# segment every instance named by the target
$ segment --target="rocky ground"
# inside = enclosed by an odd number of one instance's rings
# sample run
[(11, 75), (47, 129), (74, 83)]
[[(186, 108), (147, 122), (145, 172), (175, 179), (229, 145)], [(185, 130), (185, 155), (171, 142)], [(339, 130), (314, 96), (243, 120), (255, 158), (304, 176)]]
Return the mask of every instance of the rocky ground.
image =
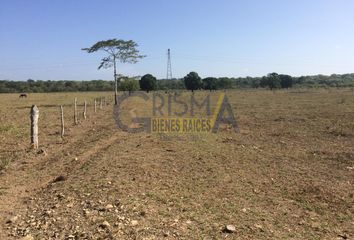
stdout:
[[(229, 92), (241, 131), (235, 134), (230, 128), (224, 128), (219, 134), (198, 136), (199, 140), (166, 141), (157, 135), (144, 133), (134, 134), (125, 133), (116, 128), (112, 115), (112, 109), (109, 105), (96, 114), (91, 113), (86, 121), (81, 119), (78, 127), (68, 123), (67, 135), (64, 140), (58, 138), (57, 107), (47, 106), (48, 96), (38, 94), (33, 97), (42, 111), (40, 120), (49, 124), (42, 131), (43, 137), (38, 151), (30, 150), (21, 124), (28, 111), (23, 102), (15, 102), (11, 109), (7, 103), (0, 108), (3, 113), (15, 110), (16, 114), (12, 117), (1, 115), (2, 126), (17, 126), (12, 131), (3, 131), (1, 146), (3, 159), (11, 159), (10, 163), (0, 173), (0, 239), (237, 239), (351, 239), (354, 235), (354, 193), (353, 189), (354, 171), (354, 93), (350, 91), (285, 92), (247, 91)], [(64, 102), (73, 95), (65, 96), (58, 94), (51, 97), (53, 106)], [(14, 101), (10, 95), (2, 99), (4, 103)], [(92, 95), (79, 96), (89, 99)], [(14, 134), (19, 136), (10, 138)]]

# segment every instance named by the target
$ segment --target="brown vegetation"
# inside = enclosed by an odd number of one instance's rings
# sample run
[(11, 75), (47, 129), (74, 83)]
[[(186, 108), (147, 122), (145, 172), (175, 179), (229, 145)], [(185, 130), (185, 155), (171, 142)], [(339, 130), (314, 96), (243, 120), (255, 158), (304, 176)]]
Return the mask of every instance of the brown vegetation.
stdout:
[[(30, 94), (26, 100), (19, 100), (17, 94), (4, 94), (0, 96), (0, 239), (17, 239), (24, 236), (41, 239), (272, 239), (349, 239), (354, 236), (354, 193), (353, 189), (354, 171), (354, 92), (349, 90), (316, 90), (311, 91), (227, 91), (241, 132), (237, 134), (227, 127), (217, 134), (203, 135), (198, 141), (166, 141), (153, 134), (142, 133), (134, 134), (123, 132), (116, 127), (112, 114), (112, 104), (94, 113), (94, 99), (100, 95), (108, 97), (110, 93), (72, 93)], [(30, 130), (29, 112), (31, 104), (36, 104), (40, 110), (39, 127), (39, 151), (30, 150), (29, 137)], [(87, 120), (79, 117), (79, 124), (75, 126), (73, 100), (78, 97), (78, 112), (83, 108), (84, 99), (87, 100)], [(65, 116), (65, 137), (61, 138), (60, 104), (64, 106)], [(206, 93), (195, 92), (196, 97)], [(138, 112), (141, 105), (134, 105)]]

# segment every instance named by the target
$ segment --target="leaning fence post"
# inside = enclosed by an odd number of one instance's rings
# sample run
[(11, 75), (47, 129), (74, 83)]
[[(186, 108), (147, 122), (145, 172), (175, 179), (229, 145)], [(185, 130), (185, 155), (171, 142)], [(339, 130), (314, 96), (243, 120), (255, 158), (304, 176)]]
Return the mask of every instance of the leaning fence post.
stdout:
[(63, 107), (61, 104), (60, 108), (61, 112), (61, 138), (65, 137), (64, 136), (64, 131), (65, 133), (64, 126), (64, 114)]
[(83, 118), (86, 119), (87, 103), (85, 99), (84, 103), (84, 107)]
[(38, 149), (38, 125), (39, 111), (37, 106), (35, 105), (34, 104), (31, 108), (30, 114), (31, 122), (31, 145), (34, 149)]
[(77, 125), (78, 124), (77, 113), (77, 98), (75, 98), (74, 103), (74, 124)]
[(95, 98), (94, 100), (94, 111), (96, 114), (97, 110), (97, 105), (96, 107), (97, 103)]

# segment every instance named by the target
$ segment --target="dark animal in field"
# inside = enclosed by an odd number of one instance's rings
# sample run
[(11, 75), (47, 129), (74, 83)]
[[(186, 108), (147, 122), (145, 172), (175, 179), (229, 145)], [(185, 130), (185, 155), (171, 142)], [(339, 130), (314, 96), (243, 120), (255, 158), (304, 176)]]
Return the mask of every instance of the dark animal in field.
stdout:
[(27, 98), (27, 94), (20, 94), (19, 98)]

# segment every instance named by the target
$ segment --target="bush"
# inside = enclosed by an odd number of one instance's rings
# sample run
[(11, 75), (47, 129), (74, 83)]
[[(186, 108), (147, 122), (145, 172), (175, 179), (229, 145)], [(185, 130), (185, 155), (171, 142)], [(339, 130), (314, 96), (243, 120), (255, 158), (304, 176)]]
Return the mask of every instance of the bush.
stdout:
[(134, 91), (140, 90), (139, 89), (139, 84), (137, 80), (132, 79), (128, 79), (126, 80), (125, 80), (119, 84), (119, 90), (124, 91), (129, 91), (129, 94)]
[(203, 88), (206, 90), (212, 91), (213, 90), (217, 90), (217, 87), (218, 79), (213, 77), (207, 77), (209, 78), (204, 78), (203, 81)]
[(140, 79), (139, 84), (140, 85), (140, 89), (145, 91), (147, 92), (158, 89), (157, 88), (157, 82), (156, 78), (152, 75), (150, 74), (146, 74)]

